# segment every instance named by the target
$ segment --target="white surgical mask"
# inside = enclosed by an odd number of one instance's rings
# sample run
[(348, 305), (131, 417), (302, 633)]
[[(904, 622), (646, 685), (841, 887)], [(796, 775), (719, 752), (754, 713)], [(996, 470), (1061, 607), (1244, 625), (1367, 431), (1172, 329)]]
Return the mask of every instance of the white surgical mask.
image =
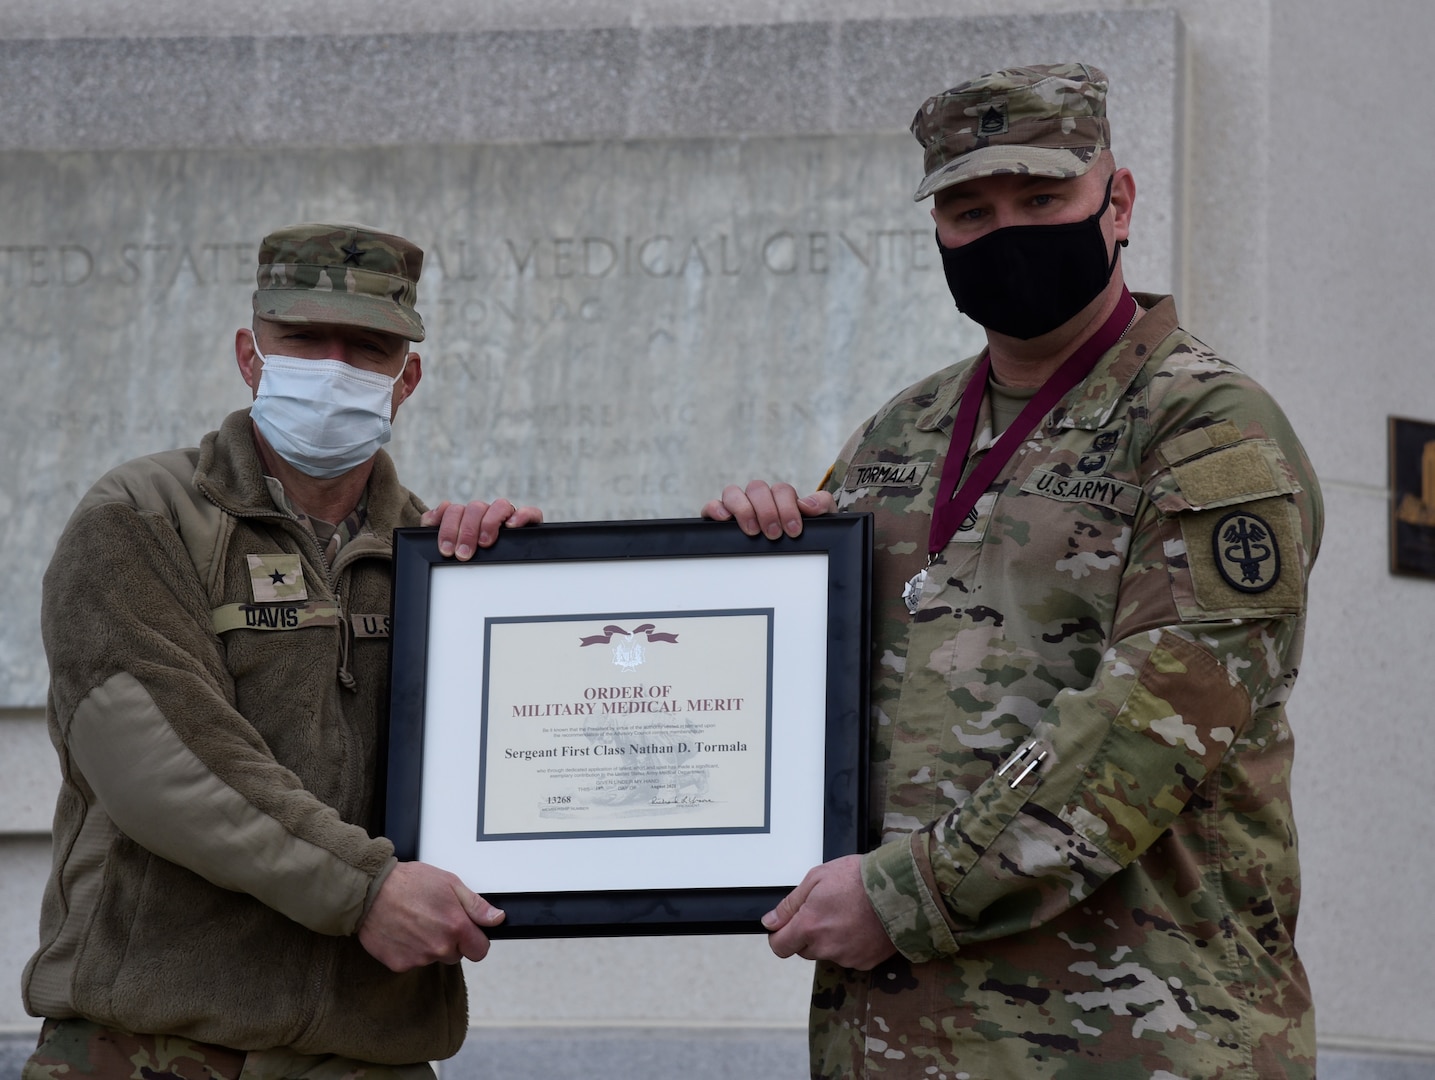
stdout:
[(290, 465), (309, 476), (326, 479), (336, 477), (365, 462), (389, 441), (393, 389), (404, 372), (393, 378), (359, 369), (339, 360), (262, 355), (255, 340), (254, 348), (263, 364), (257, 394), (251, 409), (251, 418), (270, 447)]

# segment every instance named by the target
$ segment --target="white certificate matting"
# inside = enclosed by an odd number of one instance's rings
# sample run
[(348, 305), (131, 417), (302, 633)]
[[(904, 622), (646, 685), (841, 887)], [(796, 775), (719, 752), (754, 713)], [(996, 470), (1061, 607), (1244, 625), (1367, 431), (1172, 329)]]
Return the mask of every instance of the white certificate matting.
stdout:
[(419, 858), (452, 870), (478, 891), (491, 893), (791, 886), (823, 859), (824, 747), (826, 718), (828, 556), (823, 552), (753, 558), (727, 556), (501, 564), (476, 574), (460, 564), (437, 564), (431, 570)]

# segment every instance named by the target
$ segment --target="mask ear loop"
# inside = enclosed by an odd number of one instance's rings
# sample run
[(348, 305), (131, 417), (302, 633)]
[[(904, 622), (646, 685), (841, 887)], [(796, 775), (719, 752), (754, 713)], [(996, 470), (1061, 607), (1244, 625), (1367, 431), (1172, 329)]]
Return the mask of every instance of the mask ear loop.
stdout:
[[(250, 335), (253, 350), (260, 363), (260, 381), (263, 377), (263, 371), (267, 366), (267, 358), (263, 353), (260, 348), (257, 341), (257, 337), (252, 328), (247, 328)], [(254, 385), (253, 391), (257, 397), (258, 389), (258, 385)]]
[[(1114, 173), (1108, 180), (1102, 205), (1093, 216), (1091, 220), (1098, 222), (1110, 205), (1114, 181)], [(1116, 240), (1107, 273), (1107, 280), (1109, 281), (1117, 263), (1122, 248), (1129, 246), (1129, 239)]]
[(1107, 280), (1109, 281), (1113, 273), (1120, 255), (1120, 249), (1129, 245), (1129, 240), (1124, 239), (1116, 242), (1114, 246), (1112, 258), (1108, 267)]

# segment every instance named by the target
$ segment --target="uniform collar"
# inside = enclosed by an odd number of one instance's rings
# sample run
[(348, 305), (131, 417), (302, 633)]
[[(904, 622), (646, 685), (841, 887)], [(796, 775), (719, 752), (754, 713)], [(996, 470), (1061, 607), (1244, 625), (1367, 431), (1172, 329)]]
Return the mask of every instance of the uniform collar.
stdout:
[[(1102, 427), (1109, 418), (1118, 401), (1158, 344), (1178, 327), (1174, 300), (1167, 295), (1132, 293), (1143, 311), (1117, 344), (1104, 355), (1091, 373), (1071, 395), (1054, 409), (1042, 427), (1047, 431), (1075, 428), (1093, 430)], [(923, 431), (950, 430), (954, 422), (957, 404), (976, 367), (975, 358), (954, 367), (937, 388), (932, 403), (916, 419), (916, 427)]]
[[(277, 505), (265, 474), (255, 441), (248, 408), (231, 413), (224, 420), (219, 429), (206, 435), (201, 443), (194, 481), (201, 492), (223, 510), (237, 516), (270, 515), (289, 512)], [(385, 538), (398, 523), (405, 494), (399, 484), (392, 459), (381, 449), (376, 456), (367, 486), (366, 503), (369, 529)]]

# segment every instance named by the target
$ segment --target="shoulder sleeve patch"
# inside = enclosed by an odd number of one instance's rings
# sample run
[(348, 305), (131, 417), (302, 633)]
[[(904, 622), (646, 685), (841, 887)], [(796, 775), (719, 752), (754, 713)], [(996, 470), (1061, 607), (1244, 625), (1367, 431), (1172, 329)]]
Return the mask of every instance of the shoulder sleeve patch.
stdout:
[(1304, 601), (1304, 585), (1296, 510), (1288, 498), (1276, 497), (1245, 503), (1234, 509), (1203, 510), (1181, 515), (1180, 525), (1190, 571), (1196, 609), (1207, 614), (1218, 612), (1234, 615), (1259, 615), (1300, 612)]
[(1225, 514), (1216, 523), (1211, 534), (1215, 567), (1227, 584), (1239, 591), (1252, 594), (1266, 592), (1280, 581), (1282, 552), (1271, 524), (1258, 514), (1242, 509), (1237, 509)]

